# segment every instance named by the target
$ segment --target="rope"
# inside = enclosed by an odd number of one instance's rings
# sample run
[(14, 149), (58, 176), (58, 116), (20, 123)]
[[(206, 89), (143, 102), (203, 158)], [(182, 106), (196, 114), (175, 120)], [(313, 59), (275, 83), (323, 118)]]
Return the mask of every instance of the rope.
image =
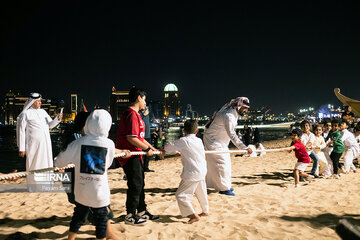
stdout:
[(69, 164), (66, 166), (61, 168), (55, 167), (41, 169), (35, 170), (26, 171), (22, 172), (12, 173), (8, 174), (0, 175), (0, 180), (6, 180), (14, 178), (23, 177), (25, 177), (30, 174), (37, 173), (52, 171), (57, 171), (72, 168), (76, 167), (75, 166), (74, 164)]
[[(0, 181), (3, 180), (7, 180), (9, 179), (21, 177), (25, 177), (30, 174), (35, 173), (39, 173), (51, 171), (57, 171), (72, 168), (76, 167), (75, 166), (74, 164), (68, 164), (67, 166), (59, 168), (58, 167), (54, 167), (35, 170), (21, 172), (6, 174), (0, 175)], [(211, 154), (230, 153), (247, 153), (247, 150), (220, 150), (216, 151), (214, 150), (212, 151), (205, 151), (205, 154)], [(273, 149), (255, 150), (252, 152), (274, 152), (283, 151), (284, 148), (280, 148), (278, 149)], [(145, 155), (148, 153), (144, 152), (131, 152), (130, 154), (133, 156)], [(127, 155), (124, 153), (118, 153), (120, 154), (115, 154), (114, 158), (116, 158), (121, 157)], [(153, 151), (154, 155), (158, 155), (162, 153), (159, 151)]]

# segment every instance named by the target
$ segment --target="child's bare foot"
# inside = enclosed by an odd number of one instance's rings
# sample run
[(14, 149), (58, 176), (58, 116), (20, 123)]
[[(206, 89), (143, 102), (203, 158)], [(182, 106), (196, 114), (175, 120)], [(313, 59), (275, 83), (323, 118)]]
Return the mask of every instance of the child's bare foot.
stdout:
[(191, 219), (186, 223), (191, 224), (200, 220), (200, 218), (197, 214), (194, 214), (187, 216)]
[(201, 217), (208, 216), (210, 214), (202, 212), (202, 213), (198, 215)]

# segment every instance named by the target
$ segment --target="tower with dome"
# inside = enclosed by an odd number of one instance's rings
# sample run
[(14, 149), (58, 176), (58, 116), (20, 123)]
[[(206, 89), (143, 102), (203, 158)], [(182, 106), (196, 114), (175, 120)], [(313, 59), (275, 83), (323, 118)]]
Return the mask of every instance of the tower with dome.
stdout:
[(175, 84), (169, 83), (171, 84), (167, 84), (164, 89), (164, 116), (167, 117), (173, 117), (180, 116), (180, 101), (178, 91), (178, 89)]

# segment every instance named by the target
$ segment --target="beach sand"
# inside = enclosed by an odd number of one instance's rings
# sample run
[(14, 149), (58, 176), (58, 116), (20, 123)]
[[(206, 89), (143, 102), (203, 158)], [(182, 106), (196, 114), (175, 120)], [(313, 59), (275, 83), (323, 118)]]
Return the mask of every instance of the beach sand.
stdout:
[[(121, 169), (110, 170), (109, 177), (111, 192), (111, 206), (115, 217), (113, 227), (121, 239), (280, 239), (339, 239), (334, 229), (340, 218), (352, 218), (352, 221), (360, 225), (360, 173), (347, 174), (338, 179), (317, 179), (311, 182), (301, 182), (301, 188), (294, 188), (294, 180), (292, 176), (292, 170), (296, 160), (294, 153), (282, 152), (274, 152), (258, 158), (238, 157), (232, 156), (232, 182), (236, 197), (221, 195), (212, 190), (208, 190), (208, 196), (210, 208), (210, 215), (191, 225), (185, 223), (189, 219), (181, 217), (175, 197), (175, 193), (180, 182), (181, 164), (179, 156), (167, 158), (163, 161), (150, 161), (150, 168), (156, 171), (152, 173), (146, 173), (146, 184), (145, 188), (146, 200), (149, 212), (162, 216), (158, 222), (149, 222), (144, 226), (139, 227), (126, 225), (123, 220), (126, 213), (125, 204), (127, 186)], [(0, 239), (66, 239), (73, 210), (73, 206), (69, 204), (65, 193), (0, 193)], [(78, 239), (94, 239), (95, 227), (88, 223), (80, 229)], [(272, 141), (264, 143), (265, 148), (276, 148), (289, 146), (291, 140)], [(196, 210), (202, 212), (195, 197), (193, 203)], [(23, 178), (17, 182), (24, 182)]]

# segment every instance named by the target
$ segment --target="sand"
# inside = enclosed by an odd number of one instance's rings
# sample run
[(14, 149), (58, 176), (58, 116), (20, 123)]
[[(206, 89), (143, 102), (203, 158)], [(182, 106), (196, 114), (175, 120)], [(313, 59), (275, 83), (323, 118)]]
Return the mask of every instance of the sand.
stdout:
[[(171, 157), (164, 160), (150, 162), (150, 168), (156, 171), (152, 173), (146, 173), (146, 183), (145, 190), (148, 209), (151, 213), (160, 215), (161, 219), (156, 222), (150, 222), (141, 227), (125, 225), (123, 221), (125, 213), (126, 181), (122, 180), (123, 174), (122, 169), (110, 170), (109, 179), (111, 190), (111, 204), (115, 217), (113, 227), (121, 239), (280, 239), (339, 239), (334, 229), (340, 218), (351, 218), (354, 223), (360, 225), (360, 173), (347, 174), (338, 179), (316, 179), (310, 183), (302, 182), (300, 188), (294, 188), (294, 180), (292, 176), (292, 170), (296, 160), (294, 153), (283, 152), (269, 153), (262, 157), (254, 158), (232, 156), (232, 183), (236, 193), (235, 197), (221, 195), (212, 190), (208, 190), (208, 195), (210, 207), (210, 215), (191, 225), (185, 223), (189, 220), (181, 217), (175, 197), (175, 193), (180, 181), (181, 166), (180, 157)], [(66, 239), (69, 225), (73, 211), (73, 206), (69, 204), (65, 193), (0, 193), (0, 239)], [(94, 227), (88, 223), (80, 229), (78, 239), (94, 239)], [(281, 140), (264, 143), (265, 148), (275, 148), (288, 146), (291, 140)], [(192, 202), (199, 214), (201, 210), (195, 197)]]

